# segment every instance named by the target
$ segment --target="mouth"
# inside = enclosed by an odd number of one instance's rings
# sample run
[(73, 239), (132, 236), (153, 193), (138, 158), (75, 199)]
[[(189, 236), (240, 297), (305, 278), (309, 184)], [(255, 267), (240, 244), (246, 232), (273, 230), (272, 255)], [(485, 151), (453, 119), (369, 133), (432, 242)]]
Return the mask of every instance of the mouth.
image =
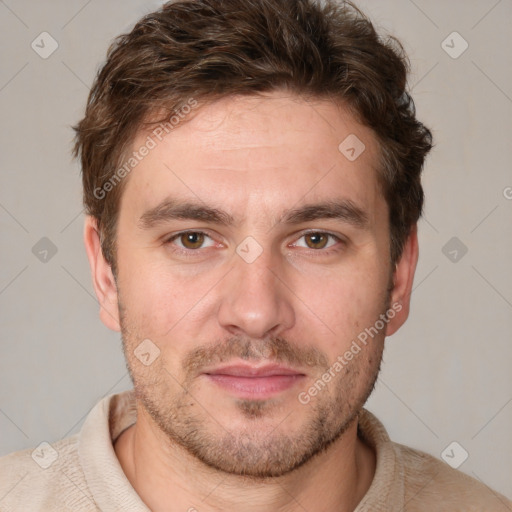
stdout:
[(238, 364), (220, 367), (204, 372), (209, 381), (227, 392), (240, 398), (251, 399), (265, 399), (277, 394), (285, 391), (291, 388), (304, 379), (306, 375), (297, 370), (284, 366), (275, 364), (260, 366), (255, 366)]

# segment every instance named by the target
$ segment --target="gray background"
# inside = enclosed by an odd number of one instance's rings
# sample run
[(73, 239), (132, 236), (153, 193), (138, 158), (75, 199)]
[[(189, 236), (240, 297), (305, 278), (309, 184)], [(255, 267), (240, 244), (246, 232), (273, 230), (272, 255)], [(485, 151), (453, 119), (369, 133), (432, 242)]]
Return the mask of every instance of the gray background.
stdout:
[[(511, 1), (366, 0), (357, 2), (379, 27), (400, 37), (413, 63), (411, 83), (419, 118), (432, 128), (437, 142), (425, 168), (426, 215), (420, 224), (420, 256), (409, 322), (387, 342), (382, 372), (376, 389), (367, 405), (384, 423), (393, 439), (438, 456), (455, 440), (470, 454), (459, 469), (512, 497), (512, 340), (512, 221), (512, 178), (511, 167), (512, 102)], [(83, 221), (79, 167), (70, 157), (72, 132), (70, 128), (82, 115), (87, 93), (110, 40), (130, 27), (142, 15), (156, 8), (161, 2), (137, 0), (46, 1), (0, 0), (0, 54), (1, 155), (0, 220), (2, 243), (0, 274), (0, 299), (2, 346), (0, 362), (0, 454), (54, 441), (78, 431), (89, 409), (104, 395), (131, 387), (122, 355), (120, 337), (101, 325), (82, 239)], [(60, 46), (45, 60), (30, 45), (46, 30)], [(37, 255), (31, 250), (44, 236), (51, 240), (58, 252)], [(447, 37), (456, 30), (470, 46), (458, 58), (453, 58), (464, 46), (458, 35)], [(457, 462), (463, 453), (458, 446), (449, 455)]]

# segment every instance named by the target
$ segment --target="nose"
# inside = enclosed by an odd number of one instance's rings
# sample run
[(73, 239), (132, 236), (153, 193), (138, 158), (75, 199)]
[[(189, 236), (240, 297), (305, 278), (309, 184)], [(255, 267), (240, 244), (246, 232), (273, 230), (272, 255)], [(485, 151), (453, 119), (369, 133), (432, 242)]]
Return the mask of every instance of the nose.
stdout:
[(279, 271), (280, 266), (273, 261), (269, 250), (265, 250), (255, 261), (248, 263), (236, 254), (233, 259), (235, 268), (227, 275), (222, 285), (218, 318), (220, 325), (234, 335), (242, 334), (256, 339), (261, 339), (267, 336), (277, 336), (291, 328), (295, 322), (295, 314), (292, 301), (293, 294), (286, 284), (283, 273)]

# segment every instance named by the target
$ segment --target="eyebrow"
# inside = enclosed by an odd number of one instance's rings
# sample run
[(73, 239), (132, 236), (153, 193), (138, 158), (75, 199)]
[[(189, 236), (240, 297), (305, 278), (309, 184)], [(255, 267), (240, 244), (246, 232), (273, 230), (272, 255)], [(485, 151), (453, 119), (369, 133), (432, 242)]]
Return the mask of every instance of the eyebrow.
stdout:
[[(172, 198), (167, 198), (157, 205), (143, 213), (139, 219), (138, 226), (143, 230), (149, 230), (167, 222), (178, 219), (185, 220), (197, 220), (225, 226), (240, 225), (228, 212), (201, 202), (184, 201)], [(368, 229), (369, 219), (365, 211), (349, 199), (338, 199), (305, 205), (287, 210), (278, 218), (275, 224), (298, 224), (323, 219), (334, 219), (342, 221), (361, 229)]]

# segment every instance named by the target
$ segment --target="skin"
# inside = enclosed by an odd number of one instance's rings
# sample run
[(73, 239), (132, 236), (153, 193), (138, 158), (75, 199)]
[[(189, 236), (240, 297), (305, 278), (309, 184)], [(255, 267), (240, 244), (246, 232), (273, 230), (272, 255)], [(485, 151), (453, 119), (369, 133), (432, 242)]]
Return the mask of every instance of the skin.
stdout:
[[(375, 470), (375, 453), (357, 437), (357, 417), (377, 378), (385, 337), (392, 334), (406, 321), (418, 251), (416, 229), (412, 230), (400, 260), (393, 268), (390, 261), (388, 211), (377, 177), (378, 147), (372, 130), (357, 123), (346, 109), (329, 101), (309, 101), (279, 91), (260, 97), (229, 97), (200, 108), (153, 148), (127, 178), (120, 207), (117, 236), (117, 279), (102, 254), (95, 219), (86, 218), (84, 238), (103, 323), (122, 334), (126, 356), (137, 397), (138, 421), (117, 439), (114, 450), (129, 481), (151, 510), (246, 511), (353, 511), (370, 486)], [(276, 360), (303, 373), (292, 387), (263, 399), (242, 399), (214, 383), (202, 372), (221, 363), (246, 362), (259, 366)], [(140, 227), (140, 216), (169, 196), (225, 209), (237, 222), (229, 227), (203, 220), (172, 219), (145, 230)], [(286, 209), (340, 198), (351, 201), (367, 214), (364, 228), (342, 219), (322, 218), (294, 225), (276, 222)], [(351, 345), (352, 341), (395, 303), (401, 308), (378, 334), (305, 405), (298, 400), (299, 393), (307, 391)], [(351, 133), (365, 143), (365, 150), (355, 161), (349, 161), (337, 147)], [(145, 338), (161, 351), (151, 365), (142, 365), (133, 352)], [(262, 253), (249, 264), (235, 250), (250, 235), (258, 243)], [(195, 244), (185, 237), (169, 238), (185, 229), (209, 235)], [(310, 231), (333, 234), (341, 240), (308, 235)], [(139, 148), (149, 134), (141, 132), (132, 147)]]

